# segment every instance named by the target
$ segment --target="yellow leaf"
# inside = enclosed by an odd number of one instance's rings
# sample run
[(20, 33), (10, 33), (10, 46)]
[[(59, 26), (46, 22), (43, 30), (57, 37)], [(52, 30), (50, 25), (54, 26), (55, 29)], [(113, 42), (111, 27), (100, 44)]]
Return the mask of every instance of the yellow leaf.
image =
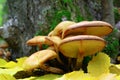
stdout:
[(8, 61), (4, 61), (6, 60), (0, 58), (0, 67), (3, 67), (7, 62)]
[(16, 80), (14, 77), (8, 74), (0, 74), (0, 80)]
[(120, 64), (116, 65), (115, 64), (111, 64), (110, 68), (109, 66), (110, 72), (110, 73), (114, 73), (115, 74), (120, 75)]
[(18, 59), (17, 60), (17, 66), (22, 67), (22, 66), (24, 62), (28, 57), (23, 57)]
[(94, 76), (98, 76), (104, 73), (109, 73), (110, 59), (108, 55), (104, 53), (101, 52), (99, 53), (95, 56), (93, 58), (88, 64), (87, 70), (88, 68), (88, 73), (89, 73)]
[[(23, 71), (23, 69), (19, 67), (14, 67), (16, 68), (4, 69), (0, 69), (0, 74), (8, 74), (13, 75), (17, 73), (19, 71)], [(1, 79), (0, 78), (0, 80), (1, 80)]]
[(116, 76), (116, 80), (120, 80), (120, 75), (118, 76)]
[(11, 68), (16, 67), (17, 63), (13, 61), (8, 62), (7, 65), (6, 63), (4, 67), (7, 68)]
[(28, 59), (26, 58), (28, 57), (21, 57), (23, 58), (19, 58), (18, 57), (17, 62), (11, 61), (7, 63), (6, 63), (4, 67), (8, 68), (21, 67), (22, 67), (24, 60)]
[(53, 80), (61, 76), (62, 75), (54, 74), (45, 74), (45, 75), (38, 77), (34, 76), (33, 78), (33, 76), (28, 78), (20, 79), (18, 80)]
[(96, 80), (98, 79), (94, 77), (89, 74), (85, 73), (82, 71), (73, 71), (73, 72), (65, 74), (60, 78), (54, 79), (57, 80)]
[(116, 74), (106, 73), (108, 74), (103, 74), (98, 77), (98, 80), (116, 80)]

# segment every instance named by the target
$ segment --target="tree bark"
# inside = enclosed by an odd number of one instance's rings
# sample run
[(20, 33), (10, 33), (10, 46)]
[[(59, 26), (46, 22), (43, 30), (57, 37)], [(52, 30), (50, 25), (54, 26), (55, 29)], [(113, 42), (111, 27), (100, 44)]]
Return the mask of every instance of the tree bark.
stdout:
[[(2, 37), (8, 42), (10, 46), (9, 47), (12, 54), (12, 58), (15, 58), (27, 55), (29, 55), (36, 51), (36, 49), (35, 47), (31, 47), (26, 45), (26, 41), (34, 36), (38, 32), (41, 34), (46, 33), (54, 28), (58, 23), (62, 21), (65, 16), (66, 20), (70, 20), (78, 22), (84, 20), (102, 20), (110, 22), (112, 24), (114, 24), (113, 18), (112, 5), (112, 0), (110, 0), (110, 2), (107, 0), (86, 0), (64, 0), (7, 0), (7, 3), (9, 12), (9, 16), (8, 20), (3, 26), (3, 30), (2, 34), (0, 31)], [(103, 12), (105, 13), (102, 13), (102, 9), (104, 9)], [(102, 5), (100, 2), (102, 1)]]
[(114, 12), (113, 7), (113, 0), (101, 0), (102, 8), (102, 20), (107, 22), (113, 25), (114, 26), (115, 26), (114, 15), (114, 14), (113, 10)]

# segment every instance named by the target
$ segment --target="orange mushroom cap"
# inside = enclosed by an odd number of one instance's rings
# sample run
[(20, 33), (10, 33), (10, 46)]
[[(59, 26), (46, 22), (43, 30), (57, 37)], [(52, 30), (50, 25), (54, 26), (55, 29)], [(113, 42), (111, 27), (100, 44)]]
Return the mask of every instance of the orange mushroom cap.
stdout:
[(53, 31), (49, 33), (49, 36), (57, 36), (61, 37), (63, 31), (69, 26), (73, 24), (75, 24), (75, 22), (71, 21), (65, 21), (61, 22), (57, 25)]
[(53, 59), (57, 57), (57, 55), (54, 51), (50, 50), (46, 49), (48, 50), (42, 50), (32, 54), (29, 58), (28, 56), (28, 60), (27, 58), (23, 64), (24, 71), (25, 70), (27, 71), (32, 70), (36, 68), (40, 68), (43, 64), (44, 66), (45, 62), (47, 62), (49, 60)]
[(57, 55), (55, 51), (47, 49), (48, 50), (42, 50), (37, 52), (33, 54), (29, 57), (28, 56), (28, 60), (27, 58), (23, 64), (23, 69), (26, 71), (31, 71), (38, 68), (42, 69), (49, 72), (56, 73), (64, 73), (64, 71), (58, 68), (52, 67), (48, 65), (46, 65), (46, 62), (53, 59), (57, 57)]
[(113, 31), (113, 29), (111, 25), (109, 23), (101, 21), (84, 21), (82, 22), (81, 22), (71, 25), (65, 29), (63, 35), (62, 33), (62, 38), (64, 38), (68, 36), (75, 35), (94, 35), (102, 37), (106, 35), (107, 35)]
[(46, 37), (48, 36), (36, 36), (26, 42), (27, 44), (33, 46), (41, 44), (46, 44), (51, 45), (51, 43), (47, 42)]

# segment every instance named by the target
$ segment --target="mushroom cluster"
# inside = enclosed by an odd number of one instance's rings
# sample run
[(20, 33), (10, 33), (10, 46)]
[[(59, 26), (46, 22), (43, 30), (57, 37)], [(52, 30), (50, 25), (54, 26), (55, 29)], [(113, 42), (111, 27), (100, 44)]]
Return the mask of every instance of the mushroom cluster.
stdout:
[[(85, 56), (90, 56), (95, 54), (98, 52), (102, 51), (106, 45), (106, 41), (102, 38), (105, 36), (111, 33), (113, 30), (112, 26), (109, 23), (101, 21), (84, 21), (77, 23), (76, 23), (72, 21), (62, 21), (64, 22), (60, 22), (47, 36), (36, 36), (31, 39), (27, 41), (27, 45), (34, 46), (39, 46), (39, 51), (34, 53), (29, 57), (26, 60), (23, 65), (23, 68), (28, 71), (35, 70), (33, 69), (39, 68), (49, 72), (56, 73), (64, 73), (64, 70), (61, 69), (57, 67), (52, 67), (52, 66), (47, 64), (47, 62), (54, 59), (58, 61), (61, 65), (68, 66), (66, 67), (72, 70), (78, 70), (81, 68), (82, 62)], [(45, 44), (48, 45), (48, 48), (44, 49), (41, 47)], [(67, 59), (67, 62), (66, 62), (63, 60), (61, 59)], [(62, 58), (60, 56), (61, 54), (64, 58)]]

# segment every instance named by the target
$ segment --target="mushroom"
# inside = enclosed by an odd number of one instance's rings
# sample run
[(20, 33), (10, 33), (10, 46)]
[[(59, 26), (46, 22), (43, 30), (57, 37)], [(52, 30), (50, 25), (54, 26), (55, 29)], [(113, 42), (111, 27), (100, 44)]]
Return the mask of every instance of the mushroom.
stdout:
[[(60, 44), (61, 40), (61, 38), (57, 36), (52, 36), (50, 37), (46, 37), (47, 41), (49, 41), (49, 43), (53, 43), (54, 48), (56, 53), (57, 53), (57, 55), (59, 55), (58, 45)], [(59, 56), (58, 56), (57, 56), (57, 60), (62, 64), (64, 64), (61, 60)]]
[(49, 32), (48, 36), (51, 37), (53, 33), (53, 31)]
[(55, 44), (53, 45), (57, 48), (62, 39), (58, 36), (52, 36), (50, 37), (46, 37), (47, 42), (53, 44)]
[(8, 48), (9, 45), (8, 44), (5, 40), (1, 39), (0, 40), (0, 48), (4, 49)]
[(49, 49), (45, 50), (42, 50), (37, 52), (33, 54), (29, 57), (27, 58), (23, 64), (23, 69), (27, 71), (31, 71), (37, 68), (39, 68), (49, 72), (58, 73), (63, 73), (63, 70), (62, 70), (58, 68), (52, 67), (46, 64), (47, 61), (51, 60), (56, 58), (57, 56), (56, 52), (55, 52), (51, 50), (47, 50)]
[(8, 44), (4, 39), (0, 38), (0, 57), (1, 57), (6, 60), (8, 61), (8, 59), (11, 55), (11, 54), (7, 49), (9, 45)]
[(64, 21), (62, 22), (61, 22), (55, 27), (53, 31), (52, 31), (47, 35), (52, 36), (59, 36), (61, 39), (62, 32), (69, 26), (73, 24), (75, 24), (75, 22), (71, 21)]
[(64, 31), (62, 35), (62, 39), (68, 36), (79, 35), (95, 35), (101, 37), (105, 36), (106, 35), (107, 35), (113, 31), (113, 29), (111, 25), (109, 23), (101, 21), (85, 21), (81, 22), (68, 26)]
[[(44, 36), (35, 36), (35, 37), (27, 41), (27, 44), (33, 46), (37, 45), (41, 48), (39, 49), (42, 49), (42, 45), (45, 44), (49, 45), (50, 46), (46, 49), (50, 49), (56, 51), (58, 55), (58, 52), (58, 47), (57, 47), (61, 40), (60, 37), (56, 36), (50, 36), (52, 37)], [(59, 55), (57, 58), (57, 59), (59, 62), (63, 64), (64, 63), (60, 60)]]
[(34, 46), (38, 45), (41, 50), (42, 48), (43, 43), (44, 44), (51, 45), (53, 44), (49, 42), (49, 41), (45, 38), (49, 36), (35, 36), (35, 37), (31, 39), (26, 42), (28, 44), (26, 45)]
[(65, 56), (71, 58), (77, 58), (77, 60), (76, 64), (75, 69), (79, 69), (81, 65), (81, 63), (84, 57), (87, 56), (92, 55), (100, 51), (104, 48), (106, 44), (105, 40), (99, 37), (91, 35), (80, 35), (76, 36), (68, 37), (64, 39), (63, 39), (59, 45), (59, 46), (58, 48), (61, 53)]

